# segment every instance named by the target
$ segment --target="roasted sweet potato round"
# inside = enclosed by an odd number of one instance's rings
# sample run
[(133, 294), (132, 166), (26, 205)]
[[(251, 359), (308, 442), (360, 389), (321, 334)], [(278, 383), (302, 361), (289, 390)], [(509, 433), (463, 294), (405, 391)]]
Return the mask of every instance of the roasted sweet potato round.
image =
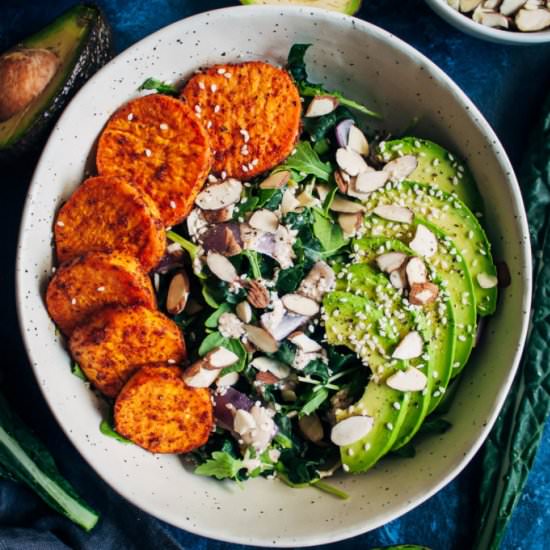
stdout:
[(196, 195), (204, 184), (212, 163), (212, 155), (207, 134), (192, 110), (182, 100), (159, 94), (153, 94), (130, 101), (114, 113), (108, 122), (99, 139), (96, 161), (100, 175), (114, 175), (126, 177), (146, 192), (156, 202), (164, 223), (169, 227), (182, 221), (191, 209)]
[(225, 171), (229, 176), (244, 180), (249, 179), (277, 165), (290, 154), (298, 138), (300, 128), (301, 104), (298, 91), (287, 71), (263, 62), (255, 61), (239, 64), (230, 64), (213, 66), (193, 76), (183, 89), (182, 96), (197, 113), (209, 134), (214, 157), (213, 171), (218, 174)]
[(59, 211), (54, 229), (57, 257), (61, 263), (90, 251), (120, 251), (137, 258), (147, 272), (155, 266), (163, 255), (166, 247), (166, 238), (164, 228), (157, 207), (151, 199), (129, 183), (124, 178), (114, 177), (94, 177), (88, 179), (81, 184)]
[(206, 443), (213, 425), (213, 409), (209, 391), (205, 388), (189, 388), (184, 382), (179, 368), (172, 366), (144, 366), (132, 376), (121, 391), (115, 403), (114, 410), (115, 429), (120, 434), (147, 450), (156, 453), (183, 453), (188, 452)]
[(46, 297), (46, 303), (49, 314), (64, 334), (70, 335), (75, 326), (85, 321), (87, 317), (108, 305), (122, 305), (127, 306), (140, 304), (151, 309), (157, 308), (155, 294), (150, 280), (137, 259), (119, 252), (106, 253), (100, 252), (91, 252), (67, 262), (58, 269), (48, 286)]
[(74, 329), (69, 340), (69, 348), (74, 359), (80, 366), (90, 381), (96, 388), (109, 397), (115, 397), (132, 374), (142, 365), (150, 363), (180, 363), (186, 356), (185, 344), (181, 332), (175, 323), (160, 312), (139, 305), (129, 307), (109, 306), (89, 317), (88, 321)]

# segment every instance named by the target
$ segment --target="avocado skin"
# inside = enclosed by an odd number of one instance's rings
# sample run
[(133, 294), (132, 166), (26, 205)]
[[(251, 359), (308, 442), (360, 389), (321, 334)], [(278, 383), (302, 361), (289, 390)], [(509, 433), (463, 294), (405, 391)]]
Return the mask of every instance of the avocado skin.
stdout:
[(34, 151), (40, 147), (62, 111), (78, 90), (86, 83), (88, 79), (113, 57), (111, 29), (106, 20), (102, 11), (98, 6), (92, 4), (76, 5), (61, 15), (48, 26), (44, 30), (61, 18), (68, 16), (72, 12), (82, 11), (82, 16), (89, 17), (88, 25), (89, 29), (80, 46), (80, 53), (68, 72), (63, 84), (50, 103), (38, 113), (26, 131), (14, 142), (0, 149), (0, 162), (5, 163), (16, 161), (24, 154)]

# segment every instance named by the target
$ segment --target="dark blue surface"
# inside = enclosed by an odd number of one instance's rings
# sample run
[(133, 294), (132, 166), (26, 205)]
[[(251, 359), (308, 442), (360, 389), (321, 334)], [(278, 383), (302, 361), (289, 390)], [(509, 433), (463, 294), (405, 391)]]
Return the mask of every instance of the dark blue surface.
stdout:
[[(0, 347), (4, 359), (0, 366), (2, 392), (51, 449), (63, 472), (102, 514), (103, 519), (92, 535), (85, 535), (66, 520), (52, 513), (30, 492), (9, 482), (0, 482), (0, 549), (99, 548), (103, 550), (141, 548), (178, 548), (225, 549), (238, 547), (203, 539), (164, 524), (139, 511), (112, 492), (81, 459), (53, 420), (36, 386), (20, 340), (15, 313), (13, 268), (19, 217), (36, 158), (32, 157), (12, 168), (3, 169), (1, 174), (0, 227), (3, 243), (3, 268), (0, 272)], [(475, 102), (497, 132), (515, 166), (521, 161), (524, 145), (544, 98), (550, 91), (550, 46), (514, 47), (490, 44), (461, 34), (434, 15), (421, 0), (366, 0), (359, 16), (390, 31), (419, 49), (447, 72)], [(427, 502), (402, 518), (366, 535), (331, 546), (346, 549), (405, 543), (425, 544), (436, 550), (469, 549), (477, 521), (477, 490), (479, 483), (479, 462), (475, 459), (459, 477)], [(102, 5), (113, 27), (116, 51), (120, 51), (146, 35), (174, 21), (201, 11), (231, 5), (237, 2), (168, 0), (102, 0)], [(503, 548), (533, 550), (548, 548), (550, 535), (550, 431), (548, 427), (523, 496), (510, 524)], [(0, 0), (0, 51), (47, 23), (52, 17), (72, 4), (69, 0), (47, 2)]]

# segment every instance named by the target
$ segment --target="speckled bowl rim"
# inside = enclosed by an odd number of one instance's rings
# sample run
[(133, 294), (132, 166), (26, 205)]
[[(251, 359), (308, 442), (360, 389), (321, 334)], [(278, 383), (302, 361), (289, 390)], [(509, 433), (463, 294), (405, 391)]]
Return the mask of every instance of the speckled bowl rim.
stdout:
[[(191, 25), (211, 16), (222, 17), (233, 13), (237, 10), (245, 18), (248, 10), (259, 10), (274, 16), (278, 14), (318, 16), (327, 19), (352, 21), (355, 28), (390, 43), (404, 54), (428, 69), (435, 80), (440, 81), (477, 120), (482, 132), (492, 143), (503, 171), (509, 175), (506, 183), (512, 194), (519, 213), (518, 230), (522, 235), (522, 252), (526, 260), (523, 275), (524, 289), (521, 299), (524, 309), (522, 314), (517, 348), (507, 374), (496, 394), (491, 416), (481, 429), (471, 448), (457, 459), (446, 475), (429, 485), (426, 492), (411, 500), (389, 509), (374, 522), (370, 520), (319, 535), (313, 530), (310, 536), (297, 539), (288, 534), (277, 538), (276, 545), (280, 547), (304, 547), (336, 542), (373, 530), (401, 516), (424, 502), (453, 480), (467, 465), (481, 446), (488, 435), (506, 398), (519, 364), (527, 333), (530, 308), (532, 271), (527, 220), (518, 183), (510, 162), (495, 133), (479, 111), (466, 95), (440, 68), (411, 46), (384, 30), (363, 20), (322, 9), (296, 6), (238, 6), (208, 11), (176, 22), (146, 37), (120, 54), (127, 57), (134, 46), (157, 40), (168, 29), (182, 24)], [(45, 389), (39, 384), (43, 395), (57, 421), (82, 456), (101, 478), (126, 499), (144, 511), (166, 522), (195, 534), (228, 542), (250, 545), (271, 546), (276, 542), (255, 536), (228, 535), (216, 528), (182, 526), (181, 518), (172, 509), (160, 511), (154, 509), (146, 502), (137, 502), (123, 484), (115, 487), (108, 482), (101, 471), (95, 467), (93, 453), (84, 445), (76, 443), (64, 426), (63, 418), (59, 416)], [(25, 239), (24, 228), (30, 222), (33, 210), (32, 199), (37, 178), (51, 143), (48, 142), (38, 163), (28, 193), (21, 220), (16, 265), (16, 301), (20, 331), (37, 380), (39, 376), (35, 364), (41, 359), (34, 354), (32, 339), (25, 329), (23, 318), (25, 286), (21, 275), (25, 256), (22, 252)], [(101, 69), (82, 89), (93, 86), (105, 69)], [(63, 124), (67, 115), (63, 113), (56, 127)], [(80, 91), (70, 103), (79, 101)]]
[(447, 0), (425, 0), (428, 5), (441, 17), (454, 27), (472, 36), (485, 40), (496, 43), (512, 45), (522, 45), (527, 46), (550, 42), (550, 29), (542, 31), (534, 32), (507, 31), (484, 26), (474, 21), (469, 17), (455, 10), (447, 4)]

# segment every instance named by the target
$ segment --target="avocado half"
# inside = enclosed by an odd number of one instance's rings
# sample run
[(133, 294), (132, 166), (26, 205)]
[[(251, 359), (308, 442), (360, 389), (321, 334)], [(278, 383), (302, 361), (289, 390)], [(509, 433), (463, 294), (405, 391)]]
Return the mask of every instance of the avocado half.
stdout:
[(310, 7), (317, 7), (350, 15), (354, 15), (361, 7), (361, 0), (241, 0), (241, 3), (245, 5), (267, 4), (284, 5), (302, 5)]
[(47, 85), (35, 99), (23, 109), (4, 121), (0, 123), (0, 160), (10, 160), (36, 147), (47, 133), (64, 107), (80, 87), (101, 67), (112, 57), (111, 31), (100, 9), (93, 5), (81, 5), (69, 9), (42, 30), (22, 41), (3, 55), (16, 51), (26, 51), (35, 49), (48, 50), (57, 56), (59, 64), (55, 73)]

